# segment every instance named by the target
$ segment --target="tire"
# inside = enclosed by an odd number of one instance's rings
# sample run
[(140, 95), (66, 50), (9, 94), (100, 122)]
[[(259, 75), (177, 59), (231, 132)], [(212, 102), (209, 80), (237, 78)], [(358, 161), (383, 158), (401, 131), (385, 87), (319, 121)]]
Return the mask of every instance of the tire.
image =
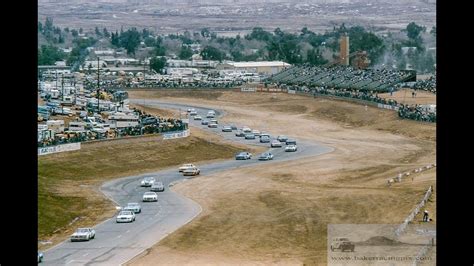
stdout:
[(95, 238), (95, 234), (90, 238), (93, 239)]

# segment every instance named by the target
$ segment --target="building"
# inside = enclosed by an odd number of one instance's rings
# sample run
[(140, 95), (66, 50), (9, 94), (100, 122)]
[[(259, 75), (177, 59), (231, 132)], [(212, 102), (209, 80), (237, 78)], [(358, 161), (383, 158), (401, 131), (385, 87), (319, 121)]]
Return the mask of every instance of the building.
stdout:
[(243, 62), (236, 62), (228, 61), (217, 65), (217, 70), (233, 70), (243, 72), (251, 73), (255, 73), (269, 75), (277, 73), (286, 68), (290, 67), (291, 65), (287, 63), (280, 61), (265, 61)]

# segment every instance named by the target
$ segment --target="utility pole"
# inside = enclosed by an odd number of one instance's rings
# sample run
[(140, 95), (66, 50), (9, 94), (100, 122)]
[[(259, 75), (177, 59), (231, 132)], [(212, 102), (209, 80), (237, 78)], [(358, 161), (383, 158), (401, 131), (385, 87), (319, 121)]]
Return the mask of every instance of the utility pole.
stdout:
[(62, 101), (61, 105), (62, 109), (62, 113), (64, 116), (64, 107), (63, 109), (64, 103), (64, 74), (63, 72), (61, 76), (62, 76), (61, 84), (62, 88)]
[(97, 94), (98, 106), (97, 110), (98, 108), (98, 114), (100, 114), (100, 76), (99, 65), (100, 67), (99, 62), (99, 56), (97, 59), (98, 64), (97, 77)]

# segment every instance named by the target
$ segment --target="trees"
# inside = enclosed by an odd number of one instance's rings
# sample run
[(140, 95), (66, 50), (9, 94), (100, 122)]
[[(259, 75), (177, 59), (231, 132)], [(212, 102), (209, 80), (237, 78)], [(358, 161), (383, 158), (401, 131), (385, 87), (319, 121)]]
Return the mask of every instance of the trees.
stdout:
[(318, 65), (323, 65), (327, 63), (329, 61), (325, 59), (324, 59), (320, 50), (318, 49), (310, 49), (312, 50), (308, 50), (306, 62), (307, 61), (309, 64), (317, 66)]
[(78, 31), (74, 29), (73, 30), (72, 28), (71, 33), (74, 38), (78, 37)]
[(103, 31), (103, 36), (107, 38), (111, 37), (110, 36), (110, 34), (106, 28), (104, 26)]
[(184, 60), (188, 59), (193, 55), (193, 51), (187, 46), (183, 45), (181, 48), (181, 49), (178, 56), (179, 56), (180, 59)]
[(154, 54), (157, 56), (164, 56), (166, 51), (166, 49), (164, 45), (162, 45), (162, 39), (160, 38), (158, 38), (155, 43), (155, 44)]
[(155, 39), (152, 37), (146, 37), (144, 40), (144, 42), (147, 47), (151, 47), (155, 46), (156, 42), (155, 44)]
[(38, 65), (52, 65), (57, 61), (64, 60), (65, 56), (64, 52), (57, 48), (57, 47), (49, 45), (42, 45), (40, 49), (38, 49)]
[(43, 24), (40, 22), (38, 22), (38, 30), (39, 32), (43, 32)]
[(410, 39), (415, 40), (419, 38), (420, 37), (420, 33), (426, 30), (426, 27), (420, 26), (415, 23), (416, 22), (412, 22), (408, 24), (406, 28), (407, 36)]
[(223, 57), (224, 59), (224, 54), (218, 49), (212, 46), (206, 46), (200, 53), (204, 60), (215, 60), (222, 61)]
[(135, 55), (135, 52), (137, 48), (140, 43), (140, 34), (135, 27), (120, 34), (119, 41), (119, 45), (127, 50), (127, 54), (131, 54)]
[(150, 68), (156, 71), (156, 72), (161, 73), (166, 64), (166, 58), (164, 57), (155, 57), (150, 60)]

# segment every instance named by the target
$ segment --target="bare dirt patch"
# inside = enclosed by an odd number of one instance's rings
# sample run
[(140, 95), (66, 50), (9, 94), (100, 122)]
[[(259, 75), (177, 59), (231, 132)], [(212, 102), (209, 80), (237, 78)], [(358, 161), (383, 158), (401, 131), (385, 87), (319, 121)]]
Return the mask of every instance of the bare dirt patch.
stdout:
[[(147, 255), (132, 261), (130, 265), (167, 264), (158, 259), (164, 256), (172, 259), (169, 264), (185, 264), (193, 261), (197, 264), (217, 264), (211, 259), (217, 259), (219, 264), (293, 264), (326, 265), (326, 227), (332, 223), (401, 223), (415, 205), (419, 203), (429, 185), (435, 185), (436, 173), (431, 170), (415, 176), (414, 180), (407, 179), (388, 188), (387, 180), (399, 173), (435, 162), (435, 139), (436, 125), (402, 120), (393, 112), (351, 103), (318, 98), (279, 94), (224, 92), (216, 101), (166, 97), (161, 100), (178, 101), (195, 105), (206, 105), (227, 112), (222, 122), (243, 125), (277, 134), (283, 134), (299, 139), (313, 140), (336, 149), (331, 153), (289, 162), (271, 163), (266, 167), (257, 167), (237, 169), (213, 175), (200, 177), (174, 187), (175, 191), (193, 199), (203, 207), (203, 211), (199, 217), (166, 238), (151, 249)], [(298, 111), (291, 110), (295, 105), (305, 106)], [(270, 102), (287, 108), (271, 107)]]

